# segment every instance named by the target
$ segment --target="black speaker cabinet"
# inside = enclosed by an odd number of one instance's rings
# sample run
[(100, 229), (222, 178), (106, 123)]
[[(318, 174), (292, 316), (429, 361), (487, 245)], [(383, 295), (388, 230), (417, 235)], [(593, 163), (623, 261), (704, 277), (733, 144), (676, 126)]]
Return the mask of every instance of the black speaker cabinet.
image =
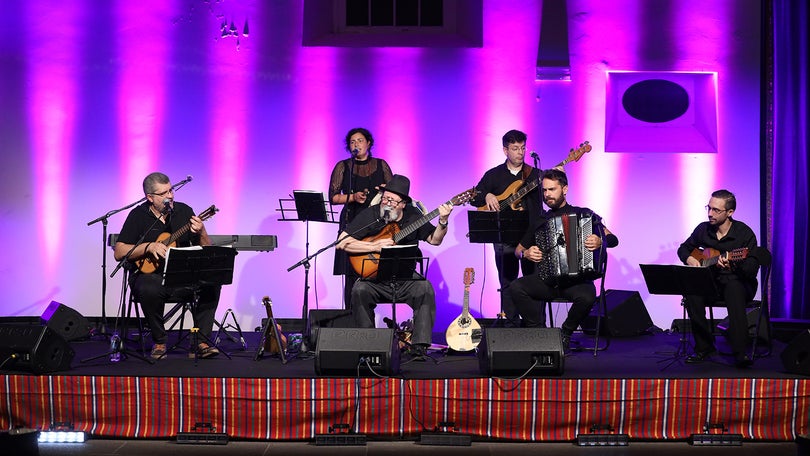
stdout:
[[(746, 310), (749, 337), (754, 337), (757, 329), (756, 325), (760, 315), (761, 309), (757, 307), (758, 308), (751, 308)], [(769, 327), (768, 322), (764, 317), (760, 324), (758, 338), (762, 341), (766, 341), (770, 340)], [(729, 324), (729, 318), (727, 317), (717, 323), (716, 328), (719, 333), (724, 335), (728, 332)]]
[[(37, 374), (70, 369), (70, 365), (75, 353), (64, 338), (48, 326), (2, 324), (0, 328), (0, 361), (11, 360), (3, 367), (33, 372)], [(16, 359), (10, 359), (13, 355)]]
[[(628, 337), (641, 335), (647, 333), (654, 325), (640, 295), (637, 291), (607, 289), (605, 293), (607, 315), (602, 315), (601, 322), (601, 333), (613, 337)], [(581, 326), (586, 333), (593, 333), (596, 327), (597, 316), (603, 311), (597, 301), (590, 314), (583, 322)]]
[(781, 354), (781, 360), (786, 371), (793, 373), (810, 376), (810, 329), (806, 329), (797, 335), (788, 345)]
[(319, 329), (327, 327), (330, 328), (352, 328), (356, 327), (354, 318), (350, 310), (338, 309), (325, 309), (321, 310), (310, 310), (309, 315), (309, 319), (311, 339), (311, 344), (312, 348), (316, 347)]
[(374, 328), (339, 328), (321, 327), (318, 333), (315, 354), (315, 370), (317, 375), (344, 376), (368, 376), (376, 374), (386, 376), (394, 375), (399, 372), (400, 362), (400, 354), (394, 330), (389, 328), (380, 329)]
[(84, 338), (89, 336), (90, 325), (88, 320), (77, 311), (65, 305), (53, 300), (43, 313), (41, 317), (41, 321), (56, 332), (66, 340), (71, 341)]
[(564, 368), (564, 355), (562, 345), (562, 336), (559, 328), (486, 328), (478, 348), (479, 363), (482, 374), (489, 376), (543, 376), (562, 375)]

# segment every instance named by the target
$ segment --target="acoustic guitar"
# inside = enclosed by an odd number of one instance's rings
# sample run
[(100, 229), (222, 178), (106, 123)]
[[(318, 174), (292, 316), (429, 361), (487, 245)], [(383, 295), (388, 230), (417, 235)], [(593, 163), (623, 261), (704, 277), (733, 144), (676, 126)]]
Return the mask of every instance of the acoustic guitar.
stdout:
[(729, 262), (733, 262), (740, 261), (746, 258), (748, 254), (748, 247), (736, 249), (723, 253), (715, 249), (709, 248), (702, 249), (698, 248), (694, 249), (689, 255), (701, 262), (701, 266), (708, 267), (715, 265), (719, 260), (723, 256), (727, 258)]
[(480, 324), (475, 320), (469, 312), (469, 296), (470, 286), (474, 281), (474, 268), (465, 268), (464, 275), (464, 296), (462, 313), (450, 324), (446, 331), (446, 338), (448, 346), (452, 349), (459, 352), (470, 351), (476, 348), (482, 339), (482, 332)]
[(261, 299), (266, 309), (267, 319), (262, 338), (262, 342), (263, 352), (270, 354), (278, 354), (281, 358), (283, 364), (286, 364), (287, 360), (285, 354), (287, 350), (287, 339), (283, 332), (280, 324), (276, 323), (272, 310), (272, 302), (269, 296), (265, 296)]
[[(499, 203), (499, 211), (509, 208), (513, 210), (522, 210), (521, 202), (523, 197), (540, 185), (540, 179), (534, 179), (530, 181), (518, 180), (509, 185), (506, 190), (497, 196)], [(584, 141), (577, 149), (571, 149), (568, 156), (561, 162), (554, 167), (561, 167), (572, 161), (578, 161), (585, 153), (590, 152), (592, 148), (588, 141)], [(486, 204), (478, 207), (478, 210), (489, 210)]]
[[(159, 242), (170, 247), (176, 246), (176, 242), (180, 237), (191, 229), (191, 222), (189, 222), (173, 233), (164, 232), (160, 234), (155, 242)], [(146, 256), (136, 261), (136, 264), (139, 270), (143, 273), (152, 273), (162, 267), (162, 260), (155, 260), (150, 256)], [(212, 205), (197, 216), (204, 221), (212, 217), (219, 211), (214, 205)]]
[[(377, 234), (364, 238), (363, 241), (372, 242), (381, 239), (392, 238), (395, 244), (397, 244), (409, 235), (428, 222), (439, 215), (439, 209), (437, 208), (401, 229), (397, 223), (389, 223)], [(363, 278), (371, 278), (376, 277), (379, 266), (379, 253), (371, 252), (372, 253), (349, 254), (349, 261), (354, 271)], [(451, 204), (457, 206), (465, 204), (471, 200), (476, 194), (476, 190), (472, 188), (461, 193), (453, 197), (445, 204)]]

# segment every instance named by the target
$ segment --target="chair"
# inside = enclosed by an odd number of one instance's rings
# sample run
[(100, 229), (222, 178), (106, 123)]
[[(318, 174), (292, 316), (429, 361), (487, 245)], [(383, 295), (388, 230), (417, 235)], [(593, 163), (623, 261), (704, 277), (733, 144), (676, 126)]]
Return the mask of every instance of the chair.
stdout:
[[(176, 328), (181, 335), (176, 343), (167, 350), (167, 352), (175, 349), (183, 339), (182, 335), (186, 314), (191, 311), (196, 301), (195, 290), (190, 289), (181, 289), (174, 293), (166, 303), (168, 305), (172, 305), (171, 309), (163, 315), (163, 322), (164, 326), (175, 317), (175, 319), (166, 330), (168, 333)], [(134, 291), (130, 290), (129, 294), (128, 307), (126, 314), (126, 320), (130, 321), (133, 311), (138, 325), (138, 336), (140, 341), (142, 353), (147, 353), (146, 347), (144, 342), (146, 334), (149, 334), (149, 328), (145, 329), (143, 319), (141, 318), (140, 303), (135, 295)]]
[[(771, 270), (772, 260), (772, 256), (769, 250), (764, 247), (756, 247), (749, 252), (748, 255), (755, 258), (759, 263), (762, 280), (761, 283), (761, 300), (749, 300), (746, 304), (746, 310), (753, 309), (758, 309), (756, 320), (753, 324), (749, 319), (749, 335), (753, 328), (751, 358), (769, 356), (772, 351), (772, 331), (769, 314), (769, 307), (768, 296), (770, 292), (769, 287), (769, 281)], [(709, 320), (712, 328), (718, 329), (722, 331), (728, 328), (723, 326), (723, 322), (715, 323), (713, 312), (713, 307), (726, 307), (725, 301), (719, 300), (708, 306), (709, 312)], [(758, 354), (757, 345), (762, 334), (766, 345), (766, 350)]]
[[(598, 352), (605, 350), (610, 346), (610, 333), (608, 330), (604, 336), (605, 344), (601, 347), (599, 346), (602, 329), (602, 317), (607, 317), (607, 303), (605, 291), (605, 280), (607, 269), (607, 256), (606, 251), (600, 257), (602, 274), (600, 280), (599, 292), (596, 298), (594, 305), (599, 307), (596, 313), (596, 324), (594, 330), (594, 343), (593, 347), (582, 347), (578, 350), (593, 350), (593, 355), (597, 356)], [(544, 302), (547, 309), (547, 318), (550, 327), (554, 327), (553, 308), (553, 303), (569, 303), (569, 300), (562, 298), (557, 298)], [(584, 332), (588, 329), (580, 327)]]

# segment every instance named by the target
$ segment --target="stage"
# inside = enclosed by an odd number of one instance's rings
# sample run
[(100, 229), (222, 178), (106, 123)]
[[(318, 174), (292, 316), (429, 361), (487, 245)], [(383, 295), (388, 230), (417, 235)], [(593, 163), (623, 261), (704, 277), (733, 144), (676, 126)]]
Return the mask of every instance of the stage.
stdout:
[[(174, 438), (178, 432), (189, 432), (198, 423), (208, 423), (232, 439), (307, 441), (345, 425), (354, 432), (379, 440), (415, 438), (422, 433), (446, 430), (472, 436), (472, 440), (569, 442), (586, 433), (626, 434), (631, 441), (684, 440), (704, 430), (704, 425), (722, 425), (726, 433), (741, 434), (745, 441), (791, 441), (810, 430), (810, 377), (786, 372), (779, 356), (787, 344), (774, 340), (773, 353), (746, 369), (735, 368), (728, 357), (716, 356), (709, 362), (692, 366), (670, 356), (679, 347), (681, 334), (668, 332), (612, 339), (607, 351), (578, 351), (565, 357), (562, 375), (518, 379), (482, 376), (477, 356), (433, 350), (429, 361), (412, 361), (403, 354), (399, 374), (388, 378), (317, 376), (313, 356), (296, 356), (284, 365), (276, 355), (254, 360), (260, 333), (244, 333), (247, 348), (224, 337), (220, 347), (232, 356), (194, 361), (180, 347), (153, 365), (131, 356), (113, 364), (107, 356), (83, 362), (109, 350), (109, 341), (101, 336), (69, 343), (76, 353), (69, 369), (41, 375), (4, 368), (0, 377), (0, 428), (47, 428), (54, 422), (65, 422), (98, 438)], [(589, 344), (591, 336), (575, 333), (575, 339)]]

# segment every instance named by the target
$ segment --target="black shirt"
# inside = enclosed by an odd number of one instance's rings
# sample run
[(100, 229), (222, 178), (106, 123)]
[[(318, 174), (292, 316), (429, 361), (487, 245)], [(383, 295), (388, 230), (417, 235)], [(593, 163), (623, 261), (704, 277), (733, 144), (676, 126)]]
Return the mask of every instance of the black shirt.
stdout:
[[(711, 248), (723, 253), (733, 250), (743, 248), (754, 249), (757, 245), (756, 236), (751, 228), (744, 223), (731, 218), (732, 223), (727, 234), (721, 239), (717, 238), (717, 227), (712, 225), (707, 221), (700, 223), (686, 240), (678, 247), (677, 254), (680, 260), (685, 264), (687, 259), (696, 248)], [(731, 270), (718, 270), (720, 274), (736, 274), (755, 285), (758, 266), (757, 260), (751, 255), (738, 263), (733, 263)]]
[[(173, 205), (174, 209), (166, 218), (166, 223), (159, 220), (150, 209), (150, 203), (147, 201), (133, 209), (128, 215), (121, 229), (117, 241), (127, 244), (136, 244), (146, 232), (141, 242), (153, 242), (157, 240), (159, 235), (164, 232), (173, 233), (180, 229), (189, 222), (194, 213), (191, 207), (183, 203), (175, 201)], [(176, 246), (183, 247), (200, 244), (200, 234), (192, 234), (189, 230), (177, 239)]]

